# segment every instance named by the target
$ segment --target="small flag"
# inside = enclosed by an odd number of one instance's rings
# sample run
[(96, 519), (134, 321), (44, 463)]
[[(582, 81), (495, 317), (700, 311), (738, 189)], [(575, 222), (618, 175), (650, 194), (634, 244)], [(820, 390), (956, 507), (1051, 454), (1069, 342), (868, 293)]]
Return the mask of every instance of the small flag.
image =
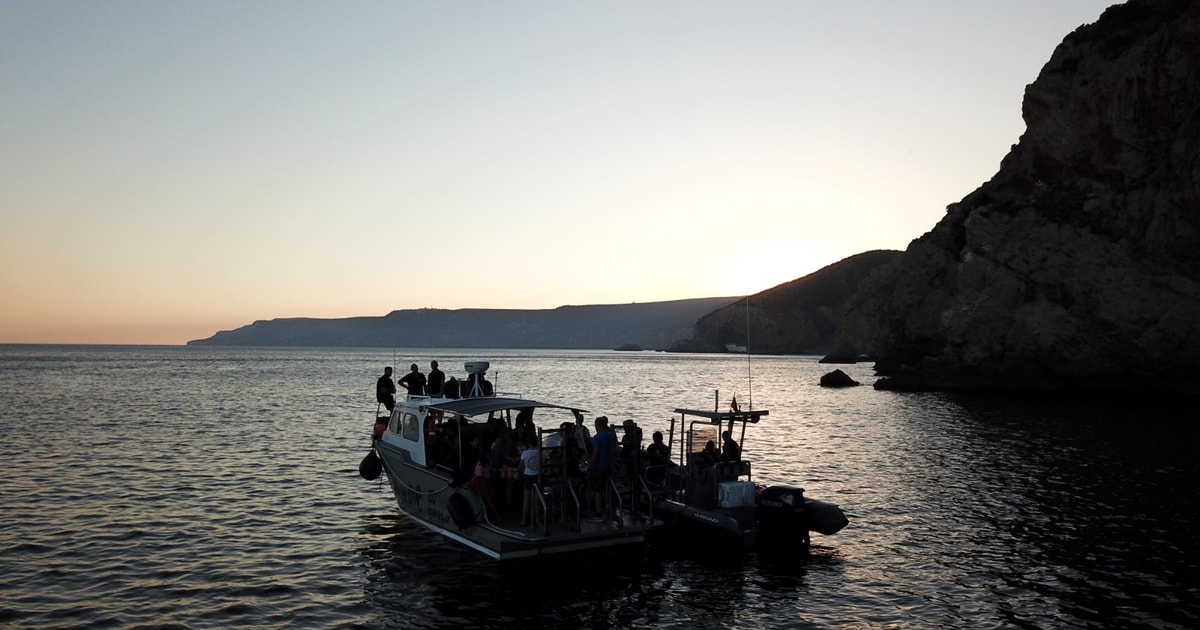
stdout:
[(740, 408), (735, 397), (732, 398), (730, 405), (730, 411), (734, 413), (740, 412)]

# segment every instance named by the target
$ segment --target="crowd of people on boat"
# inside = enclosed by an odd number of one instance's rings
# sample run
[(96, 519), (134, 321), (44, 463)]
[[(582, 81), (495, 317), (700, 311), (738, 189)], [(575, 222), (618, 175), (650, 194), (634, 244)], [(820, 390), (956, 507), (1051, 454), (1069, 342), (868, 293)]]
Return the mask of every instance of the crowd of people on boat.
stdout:
[(438, 366), (438, 362), (435, 360), (430, 362), (430, 370), (428, 375), (421, 372), (417, 364), (411, 364), (408, 373), (393, 382), (392, 378), (393, 370), (391, 366), (384, 367), (384, 374), (377, 379), (377, 401), (389, 411), (393, 411), (396, 400), (397, 386), (402, 387), (407, 396), (416, 396), (441, 397), (454, 399), (478, 396), (495, 396), (494, 385), (481, 374), (473, 373), (461, 381), (453, 376), (448, 377)]
[[(654, 431), (649, 445), (643, 449), (643, 430), (630, 418), (621, 423), (621, 438), (606, 416), (595, 417), (593, 434), (578, 416), (575, 422), (564, 422), (554, 431), (560, 435), (553, 447), (541, 446), (531, 407), (519, 411), (511, 428), (501, 418), (493, 418), (483, 425), (468, 423), (465, 418), (438, 423), (427, 440), (427, 462), (430, 467), (440, 466), (453, 471), (457, 479), (464, 481), (481, 497), (490, 514), (520, 514), (523, 526), (534, 522), (537, 485), (549, 480), (571, 484), (593, 520), (602, 520), (613, 512), (609, 493), (614, 475), (627, 482), (632, 494), (640, 493), (643, 476), (650, 483), (661, 484), (673, 462), (661, 431)], [(421, 373), (416, 363), (397, 382), (409, 395), (453, 398), (495, 394), (490, 382), (474, 372), (462, 383), (440, 371), (437, 361), (432, 361), (428, 376)], [(721, 450), (710, 440), (696, 462), (734, 461), (740, 459), (740, 448), (728, 431), (723, 432)], [(391, 381), (392, 369), (389, 365), (377, 382), (377, 400), (391, 412), (395, 404), (396, 385)]]

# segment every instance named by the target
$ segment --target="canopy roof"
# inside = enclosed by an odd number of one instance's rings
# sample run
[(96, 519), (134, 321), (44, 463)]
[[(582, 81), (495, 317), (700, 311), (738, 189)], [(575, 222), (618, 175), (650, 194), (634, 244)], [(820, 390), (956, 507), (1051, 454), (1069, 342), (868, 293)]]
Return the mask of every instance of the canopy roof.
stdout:
[(489, 414), (493, 412), (514, 409), (537, 408), (552, 408), (569, 410), (573, 412), (582, 412), (587, 411), (579, 408), (548, 403), (522, 398), (484, 396), (440, 401), (425, 407), (430, 410), (435, 410), (456, 415), (469, 417), (479, 415)]
[(742, 422), (757, 423), (761, 417), (769, 414), (768, 410), (754, 411), (740, 411), (736, 412), (726, 411), (716, 411), (696, 410), (676, 408), (674, 412), (687, 416), (698, 416), (706, 419), (713, 424), (721, 424), (727, 421), (735, 421)]

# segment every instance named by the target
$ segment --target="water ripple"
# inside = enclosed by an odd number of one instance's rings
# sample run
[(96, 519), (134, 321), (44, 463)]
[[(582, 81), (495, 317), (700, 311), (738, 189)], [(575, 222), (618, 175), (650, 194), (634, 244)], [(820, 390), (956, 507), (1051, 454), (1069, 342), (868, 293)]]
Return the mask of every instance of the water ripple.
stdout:
[[(1140, 404), (1088, 404), (818, 388), (815, 382), (828, 368), (807, 357), (754, 357), (754, 383), (746, 383), (746, 358), (699, 355), (488, 351), (500, 387), (576, 404), (616, 418), (635, 417), (647, 432), (668, 429), (674, 407), (708, 408), (733, 396), (772, 413), (749, 433), (744, 449), (758, 482), (800, 485), (809, 496), (842, 504), (852, 523), (836, 537), (816, 537), (812, 554), (800, 562), (756, 555), (731, 559), (712, 550), (659, 547), (497, 565), (398, 516), (387, 484), (357, 478), (375, 406), (368, 391), (381, 364), (408, 362), (366, 350), (0, 347), (0, 458), (11, 472), (0, 479), (0, 624), (13, 628), (102, 627), (335, 627), (381, 628), (508, 627), (954, 627), (965, 628), (1125, 627), (1200, 628), (1200, 469), (1194, 420), (1168, 408)], [(470, 357), (438, 352), (420, 353), (450, 366)], [(859, 381), (872, 382), (869, 366), (841, 366)]]

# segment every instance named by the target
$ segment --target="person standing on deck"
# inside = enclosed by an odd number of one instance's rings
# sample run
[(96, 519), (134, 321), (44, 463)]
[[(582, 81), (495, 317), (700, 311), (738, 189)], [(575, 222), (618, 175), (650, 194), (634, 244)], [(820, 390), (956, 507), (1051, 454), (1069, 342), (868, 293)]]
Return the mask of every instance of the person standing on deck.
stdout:
[(411, 364), (410, 369), (410, 373), (399, 379), (399, 384), (405, 388), (409, 396), (420, 396), (425, 394), (426, 379), (424, 375), (420, 373), (417, 364)]
[(390, 365), (384, 368), (384, 374), (377, 381), (377, 401), (383, 404), (389, 413), (394, 409), (395, 401), (396, 386), (391, 377), (393, 369)]
[(615, 436), (608, 426), (608, 417), (600, 416), (595, 419), (596, 432), (593, 437), (590, 455), (588, 487), (593, 496), (596, 514), (593, 518), (599, 520), (604, 518), (604, 501), (610, 477), (616, 443)]
[(541, 455), (536, 439), (529, 443), (519, 455), (522, 466), (522, 483), (524, 488), (522, 514), (522, 526), (535, 525), (537, 514), (536, 508), (537, 500), (536, 494), (540, 471)]
[(445, 374), (438, 367), (438, 361), (431, 361), (431, 370), (428, 375), (426, 385), (426, 393), (430, 396), (436, 397), (441, 396), (445, 380)]

